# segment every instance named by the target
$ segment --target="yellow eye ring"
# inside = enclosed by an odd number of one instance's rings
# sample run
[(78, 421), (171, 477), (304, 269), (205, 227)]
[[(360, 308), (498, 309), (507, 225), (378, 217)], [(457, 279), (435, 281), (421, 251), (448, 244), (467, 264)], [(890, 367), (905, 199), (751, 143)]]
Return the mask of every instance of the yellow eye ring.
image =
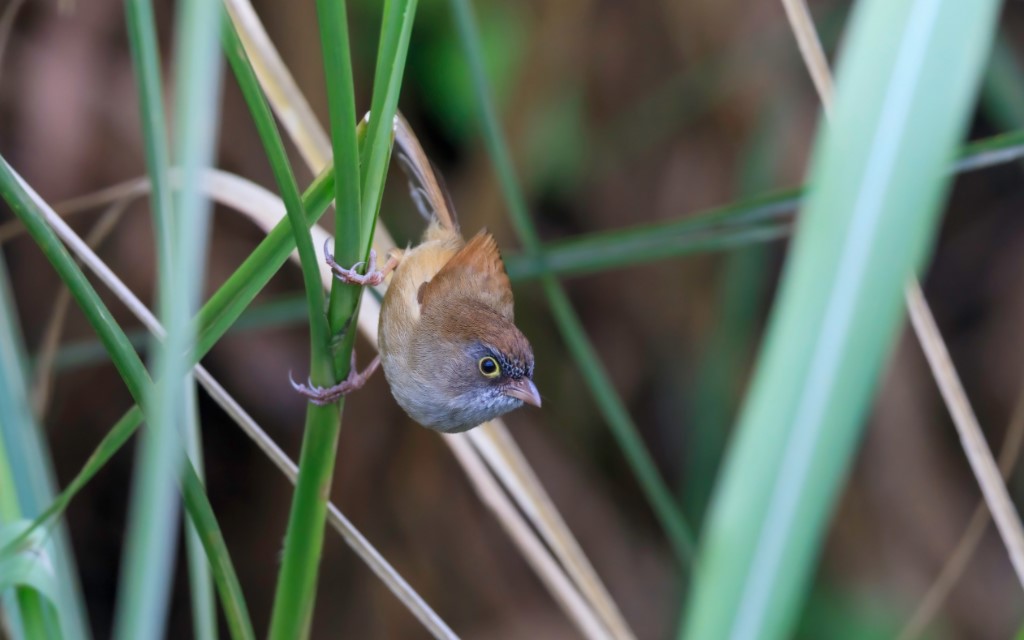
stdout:
[(500, 367), (497, 362), (496, 359), (490, 356), (485, 356), (478, 361), (478, 369), (482, 375), (488, 378), (497, 378), (500, 374)]

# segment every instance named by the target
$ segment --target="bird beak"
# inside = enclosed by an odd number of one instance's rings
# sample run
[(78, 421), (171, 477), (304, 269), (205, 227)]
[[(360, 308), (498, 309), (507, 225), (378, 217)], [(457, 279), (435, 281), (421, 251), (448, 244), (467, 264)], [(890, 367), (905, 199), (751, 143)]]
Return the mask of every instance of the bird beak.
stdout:
[(513, 380), (505, 391), (505, 395), (519, 399), (526, 403), (530, 404), (537, 407), (541, 407), (541, 397), (534, 383), (529, 379), (524, 377), (517, 380)]

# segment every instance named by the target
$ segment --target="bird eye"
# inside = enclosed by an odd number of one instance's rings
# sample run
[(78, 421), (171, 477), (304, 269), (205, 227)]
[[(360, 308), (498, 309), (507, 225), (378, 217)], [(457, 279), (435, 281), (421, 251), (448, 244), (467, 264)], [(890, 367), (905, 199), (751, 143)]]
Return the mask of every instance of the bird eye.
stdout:
[(500, 373), (500, 368), (495, 358), (489, 356), (481, 358), (478, 362), (478, 367), (481, 374), (488, 378), (496, 378)]

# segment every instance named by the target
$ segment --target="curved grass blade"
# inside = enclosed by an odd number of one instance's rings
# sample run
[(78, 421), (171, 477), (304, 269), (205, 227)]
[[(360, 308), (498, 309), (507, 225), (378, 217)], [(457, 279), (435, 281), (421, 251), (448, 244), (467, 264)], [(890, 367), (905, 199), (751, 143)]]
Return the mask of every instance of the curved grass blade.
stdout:
[[(0, 558), (0, 594), (4, 595), (4, 612), (7, 618), (5, 627), (12, 628), (12, 636), (43, 640), (52, 638), (58, 640), (62, 637), (57, 605), (59, 601), (59, 589), (53, 566), (44, 542), (38, 535), (19, 546), (17, 550)], [(29, 524), (26, 520), (7, 520), (7, 516), (13, 515), (5, 507), (0, 514), (0, 544), (5, 544), (8, 539), (19, 536)], [(0, 481), (7, 482), (11, 480), (4, 467), (6, 457), (2, 442), (0, 442)]]
[[(26, 539), (25, 543), (0, 558), (0, 575), (10, 574), (11, 580), (0, 579), (6, 585), (0, 585), (0, 597), (2, 606), (13, 635), (19, 637), (47, 639), (60, 637), (61, 623), (53, 604), (58, 593), (56, 583), (44, 578), (53, 578), (53, 569), (48, 561), (46, 550), (33, 545)], [(5, 397), (14, 392), (14, 387), (5, 385), (0, 390), (0, 453), (0, 528), (5, 538), (16, 537), (19, 530), (24, 530), (24, 513), (26, 508), (32, 508), (36, 478), (23, 470), (17, 474), (12, 463), (23, 463), (8, 452), (8, 439), (16, 446), (24, 443), (16, 437), (25, 433), (31, 425), (28, 420), (22, 421), (17, 413), (28, 413), (27, 402), (23, 393), (20, 399)], [(21, 379), (20, 363), (12, 348), (1, 351), (0, 376), (14, 375)], [(8, 300), (6, 281), (6, 271), (0, 262), (4, 300)], [(0, 317), (0, 322), (6, 330), (13, 324)], [(5, 303), (2, 314), (9, 315)]]
[(25, 535), (32, 523), (27, 520), (18, 520), (0, 525), (0, 549), (7, 548), (13, 540), (23, 539), (11, 553), (0, 556), (0, 592), (19, 587), (26, 587), (30, 588), (46, 599), (55, 607), (59, 601), (58, 582), (54, 571), (53, 564), (47, 553), (45, 540), (37, 531), (35, 535)]

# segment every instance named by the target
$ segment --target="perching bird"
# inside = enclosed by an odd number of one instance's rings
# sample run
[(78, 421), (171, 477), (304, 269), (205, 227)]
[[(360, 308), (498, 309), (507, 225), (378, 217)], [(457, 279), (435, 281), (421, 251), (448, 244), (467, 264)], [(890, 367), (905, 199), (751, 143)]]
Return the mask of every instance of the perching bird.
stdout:
[[(494, 236), (483, 230), (467, 242), (462, 238), (451, 202), (406, 121), (400, 115), (395, 118), (395, 151), (409, 176), (411, 193), (421, 213), (430, 221), (420, 244), (403, 252), (395, 252), (380, 271), (375, 270), (375, 256), (372, 250), (366, 275), (339, 266), (325, 250), (328, 263), (340, 281), (353, 284), (378, 284), (393, 271), (382, 305), (379, 328), (380, 360), (394, 397), (407, 414), (425, 427), (448, 433), (465, 431), (528, 403), (540, 407), (541, 399), (533, 380), (534, 358), (530, 343), (513, 322), (513, 294)], [(361, 386), (376, 364), (376, 359), (368, 370), (328, 389), (295, 386), (315, 402), (329, 402)]]

